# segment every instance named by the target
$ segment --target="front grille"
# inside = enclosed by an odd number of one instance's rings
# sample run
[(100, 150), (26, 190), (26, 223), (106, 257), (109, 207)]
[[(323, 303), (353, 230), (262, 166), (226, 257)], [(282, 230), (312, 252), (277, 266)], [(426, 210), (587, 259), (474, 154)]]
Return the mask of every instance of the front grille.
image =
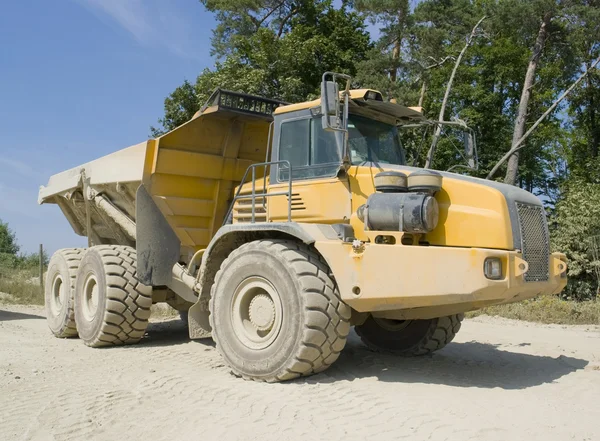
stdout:
[(521, 236), (521, 245), (524, 260), (528, 262), (529, 268), (524, 277), (526, 282), (547, 281), (549, 278), (549, 237), (545, 212), (543, 207), (526, 204), (517, 202), (516, 204), (519, 220), (519, 225)]

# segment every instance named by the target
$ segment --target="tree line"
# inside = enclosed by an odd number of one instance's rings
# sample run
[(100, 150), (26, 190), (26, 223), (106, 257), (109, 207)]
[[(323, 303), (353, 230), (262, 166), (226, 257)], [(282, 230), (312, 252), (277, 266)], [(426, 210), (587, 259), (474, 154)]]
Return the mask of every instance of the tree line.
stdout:
[[(9, 273), (15, 270), (30, 270), (39, 268), (39, 253), (22, 253), (15, 234), (10, 228), (8, 224), (4, 222), (0, 219), (0, 278), (4, 277), (8, 277)], [(44, 251), (43, 256), (43, 260), (44, 266), (48, 264), (48, 257)]]
[[(570, 283), (564, 295), (582, 300), (595, 297), (598, 287), (597, 237), (600, 233), (600, 115), (600, 72), (596, 65), (600, 54), (600, 0), (370, 0), (341, 1), (334, 4), (331, 0), (200, 0), (201, 6), (214, 13), (217, 22), (211, 44), (215, 65), (202, 71), (193, 83), (186, 81), (165, 98), (164, 115), (150, 131), (154, 137), (189, 120), (217, 87), (296, 102), (318, 97), (322, 72), (334, 71), (352, 74), (355, 86), (379, 89), (386, 99), (422, 107), (427, 118), (464, 121), (476, 131), (480, 168), (467, 173), (487, 178), (497, 162), (510, 151), (515, 151), (490, 177), (521, 187), (538, 195), (547, 207), (553, 247), (567, 253), (570, 260)], [(435, 140), (436, 130), (428, 134), (427, 144), (436, 149), (430, 167), (447, 170), (456, 155), (450, 143)], [(414, 160), (421, 166), (427, 162), (428, 148), (416, 152)], [(368, 25), (378, 31), (368, 33)]]

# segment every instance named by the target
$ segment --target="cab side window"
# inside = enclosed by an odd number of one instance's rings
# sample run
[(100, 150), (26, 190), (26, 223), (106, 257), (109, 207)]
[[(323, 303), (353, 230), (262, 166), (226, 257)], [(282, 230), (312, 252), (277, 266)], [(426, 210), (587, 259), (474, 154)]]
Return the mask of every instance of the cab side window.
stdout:
[[(292, 168), (292, 179), (307, 179), (311, 178), (335, 176), (339, 168), (341, 158), (338, 150), (334, 132), (323, 131), (320, 118), (305, 118), (282, 123), (281, 127), (279, 147), (279, 159), (289, 161)], [(289, 177), (289, 171), (285, 166), (279, 165), (279, 181), (286, 181)]]

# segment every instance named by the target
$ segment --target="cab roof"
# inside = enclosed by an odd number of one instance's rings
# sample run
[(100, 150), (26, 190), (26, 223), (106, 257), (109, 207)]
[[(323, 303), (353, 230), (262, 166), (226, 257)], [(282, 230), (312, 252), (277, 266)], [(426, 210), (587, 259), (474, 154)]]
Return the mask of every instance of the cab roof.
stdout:
[[(394, 120), (389, 122), (391, 123), (420, 121), (425, 119), (421, 108), (413, 107), (407, 107), (391, 102), (385, 102), (380, 92), (370, 89), (355, 89), (350, 91), (349, 112), (352, 114), (357, 114), (373, 118), (379, 120)], [(296, 111), (309, 109), (320, 106), (321, 102), (320, 98), (310, 101), (280, 106), (274, 110), (274, 115), (278, 115)]]

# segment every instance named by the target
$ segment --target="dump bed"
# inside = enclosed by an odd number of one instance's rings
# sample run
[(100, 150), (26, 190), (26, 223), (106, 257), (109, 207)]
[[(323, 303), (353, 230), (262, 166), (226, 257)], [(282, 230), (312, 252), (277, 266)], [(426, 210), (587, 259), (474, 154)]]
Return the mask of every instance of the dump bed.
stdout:
[(190, 121), (162, 136), (116, 152), (112, 154), (52, 176), (46, 187), (42, 186), (39, 193), (39, 203), (57, 203), (76, 233), (90, 238), (95, 243), (134, 245), (135, 240), (136, 192), (139, 186), (143, 185), (179, 239), (182, 247), (194, 250), (205, 248), (216, 231), (221, 226), (233, 195), (233, 190), (240, 182), (248, 166), (265, 160), (269, 129), (273, 112), (280, 103), (272, 100), (217, 89), (206, 105)]

